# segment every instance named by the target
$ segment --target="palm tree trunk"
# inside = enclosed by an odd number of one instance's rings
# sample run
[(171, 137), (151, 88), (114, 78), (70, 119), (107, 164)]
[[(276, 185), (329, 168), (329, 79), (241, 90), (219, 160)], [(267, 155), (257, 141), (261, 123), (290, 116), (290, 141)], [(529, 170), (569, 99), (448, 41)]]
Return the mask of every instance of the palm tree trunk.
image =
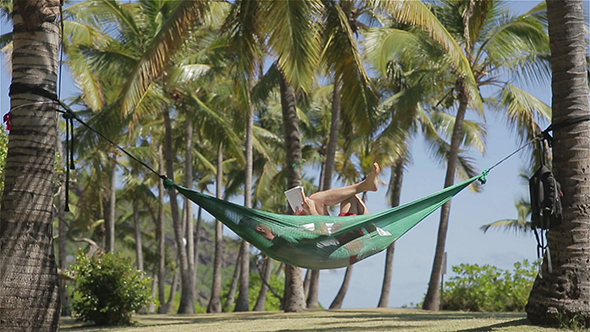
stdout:
[[(58, 227), (58, 268), (65, 270), (67, 269), (67, 225), (65, 209), (66, 209), (66, 190), (65, 181), (68, 180), (64, 177), (61, 182), (59, 191), (57, 211)], [(61, 307), (61, 316), (67, 316), (71, 315), (69, 296), (66, 286), (66, 280), (60, 279), (60, 283), (59, 287)], [(64, 151), (62, 141), (60, 137), (56, 137), (56, 149), (61, 159), (58, 161), (60, 165), (64, 165)]]
[[(384, 269), (384, 275), (381, 294), (378, 304), (378, 307), (383, 308), (388, 308), (391, 288), (391, 281), (393, 273), (393, 260), (395, 249), (395, 243), (393, 243), (386, 249), (386, 261)], [(405, 158), (401, 156), (392, 169), (390, 182), (391, 194), (390, 205), (393, 207), (399, 206), (401, 198), (401, 191), (402, 187)]]
[(335, 298), (331, 304), (329, 308), (332, 309), (341, 309), (346, 294), (350, 283), (354, 266), (355, 265), (351, 265), (347, 267), (341, 288), (339, 290)]
[[(166, 299), (165, 296), (166, 273), (165, 258), (166, 254), (165, 235), (165, 210), (164, 206), (165, 194), (163, 181), (159, 181), (158, 186), (159, 201), (158, 210), (158, 219), (156, 225), (156, 236), (158, 243), (158, 290), (160, 306), (158, 310), (159, 315), (167, 313)], [(163, 174), (164, 170), (164, 165), (162, 147), (160, 146), (158, 151), (159, 157), (159, 174)]]
[(176, 293), (178, 288), (179, 278), (179, 271), (177, 267), (173, 272), (173, 277), (169, 294), (168, 299), (165, 303), (166, 303), (166, 312), (170, 312), (174, 310), (174, 301), (176, 297)]
[[(159, 282), (158, 284), (158, 277), (157, 273), (154, 272), (152, 275), (153, 280), (152, 281), (152, 286), (151, 295), (154, 300), (157, 296)], [(156, 302), (154, 301), (150, 301), (150, 303), (148, 307), (148, 313), (154, 313), (156, 310)]]
[[(281, 103), (282, 107), (284, 132), (284, 136), (286, 147), (286, 169), (287, 183), (288, 189), (302, 184), (301, 180), (300, 165), (302, 159), (301, 154), (301, 138), (299, 128), (299, 120), (296, 113), (296, 99), (294, 90), (290, 85), (281, 71), (280, 80)], [(298, 312), (305, 309), (305, 299), (304, 295), (301, 269), (295, 266), (287, 265), (285, 275), (285, 285), (283, 307), (284, 312)]]
[(240, 276), (240, 267), (241, 261), (242, 251), (238, 251), (238, 256), (236, 261), (229, 292), (228, 295), (225, 305), (225, 310), (228, 311), (235, 303), (235, 295), (237, 291), (238, 284)]
[(239, 292), (234, 311), (239, 312), (249, 311), (249, 286), (250, 254), (250, 246), (248, 242), (242, 240), (239, 253), (240, 263), (235, 267), (239, 269), (239, 274), (238, 274), (240, 285)]
[(105, 248), (106, 252), (115, 252), (115, 229), (116, 207), (116, 157), (113, 157), (111, 168), (110, 178), (109, 197), (106, 207), (105, 216), (105, 227), (106, 231), (105, 238)]
[(338, 146), (338, 140), (340, 136), (341, 118), (341, 89), (342, 91), (341, 83), (338, 81), (334, 83), (334, 87), (332, 103), (331, 126), (326, 152), (326, 158), (324, 164), (320, 190), (327, 190), (331, 188), (331, 186), (334, 170), (336, 153)]
[(197, 222), (195, 230), (194, 249), (194, 261), (195, 281), (195, 285), (196, 283), (196, 278), (198, 278), (199, 255), (200, 235), (202, 219), (201, 217), (202, 215), (202, 209), (200, 206), (198, 209), (197, 218)]
[(547, 1), (547, 8), (551, 49), (552, 83), (553, 98), (552, 102), (554, 134), (553, 161), (553, 171), (563, 190), (563, 221), (561, 226), (548, 230), (548, 245), (550, 249), (552, 272), (547, 271), (549, 260), (544, 259), (542, 277), (537, 275), (526, 307), (527, 317), (533, 324), (547, 324), (554, 325), (564, 322), (570, 322), (586, 327), (590, 326), (590, 269), (588, 263), (590, 259), (590, 209), (590, 186), (588, 180), (590, 173), (590, 126), (588, 121), (560, 127), (559, 124), (590, 113), (586, 55), (584, 1), (578, 0), (565, 0), (561, 1)]
[[(184, 243), (184, 235), (182, 223), (180, 220), (179, 210), (176, 191), (168, 191), (170, 199), (170, 206), (176, 243), (177, 255), (179, 263), (181, 284), (181, 296), (178, 314), (195, 313), (194, 295), (195, 291), (194, 287), (191, 287), (190, 274), (187, 253)], [(165, 147), (164, 154), (167, 177), (174, 180), (174, 163), (175, 157), (173, 147), (172, 127), (168, 108), (163, 110), (165, 129)]]
[(137, 261), (137, 269), (143, 272), (144, 268), (143, 257), (143, 253), (142, 246), (143, 248), (141, 229), (140, 224), (139, 209), (137, 200), (133, 200), (133, 216), (135, 232), (136, 257)]
[[(159, 181), (158, 187), (159, 199), (159, 209), (158, 218), (156, 226), (156, 235), (158, 243), (158, 290), (160, 306), (158, 310), (158, 314), (164, 314), (168, 312), (168, 309), (166, 305), (165, 288), (166, 273), (165, 258), (166, 254), (165, 235), (165, 219), (164, 196), (165, 194), (163, 182)], [(164, 169), (164, 165), (162, 148), (160, 146), (159, 151), (159, 173), (162, 174)]]
[[(194, 243), (194, 225), (193, 206), (191, 201), (185, 198), (184, 206), (186, 217), (186, 229), (185, 236), (187, 243), (186, 247), (188, 275), (188, 288), (192, 289), (193, 306), (194, 308), (194, 300), (196, 288), (195, 252)], [(186, 128), (185, 163), (185, 185), (188, 189), (192, 187), (193, 177), (193, 122), (187, 115), (186, 124)]]
[[(422, 309), (438, 311), (440, 306), (440, 290), (443, 260), (451, 205), (451, 201), (449, 201), (442, 206), (436, 247), (434, 260), (427, 292)], [(455, 174), (457, 166), (459, 150), (463, 134), (463, 124), (469, 100), (463, 80), (459, 78), (457, 85), (459, 92), (458, 98), (459, 100), (459, 105), (452, 134), (444, 188), (454, 185)]]
[[(250, 104), (248, 111), (245, 145), (245, 157), (246, 157), (244, 205), (250, 208), (252, 207), (252, 188), (253, 166), (253, 139), (254, 117), (254, 105)], [(249, 311), (249, 290), (250, 256), (250, 244), (243, 240), (240, 249), (242, 253), (240, 267), (240, 289), (235, 309), (236, 312)]]
[[(58, 232), (59, 244), (58, 242), (59, 267), (63, 270), (67, 270), (67, 229), (65, 213), (65, 186), (62, 185), (59, 197), (58, 218)], [(60, 280), (60, 288), (61, 314), (63, 316), (67, 316), (71, 315), (69, 295), (66, 285), (66, 280)]]
[(41, 1), (33, 3), (21, 0), (15, 0), (14, 5), (13, 20), (14, 24), (11, 99), (12, 128), (9, 139), (5, 170), (5, 188), (1, 199), (0, 230), (0, 328), (6, 331), (57, 331), (59, 327), (60, 306), (59, 297), (59, 283), (53, 245), (53, 203), (55, 144), (57, 133), (57, 105), (51, 100), (56, 92), (56, 81), (58, 70), (59, 28), (56, 21), (59, 15), (59, 1)]
[[(211, 295), (207, 310), (208, 313), (218, 313), (222, 311), (221, 296), (222, 280), (221, 271), (222, 267), (223, 225), (219, 220), (216, 220), (215, 225), (215, 243), (213, 273), (213, 281), (211, 289)], [(217, 198), (222, 198), (223, 172), (223, 146), (221, 142), (218, 147), (216, 193)]]
[[(323, 169), (320, 190), (322, 191), (330, 189), (334, 170), (336, 152), (338, 145), (338, 141), (340, 129), (341, 107), (341, 81), (335, 81), (334, 86), (332, 104), (331, 127), (326, 153), (326, 158)], [(319, 304), (318, 300), (319, 294), (319, 284), (320, 270), (312, 270), (311, 274), (308, 297), (307, 298), (307, 308), (318, 308)]]
[(263, 272), (261, 276), (262, 282), (261, 288), (255, 305), (253, 311), (265, 311), (266, 307), (265, 307), (268, 290), (269, 290), (268, 285), (269, 285), (272, 272), (272, 258), (266, 257), (264, 261), (263, 268)]
[(308, 298), (310, 285), (312, 270), (310, 270), (308, 269), (305, 274), (303, 281), (304, 293), (306, 298)]

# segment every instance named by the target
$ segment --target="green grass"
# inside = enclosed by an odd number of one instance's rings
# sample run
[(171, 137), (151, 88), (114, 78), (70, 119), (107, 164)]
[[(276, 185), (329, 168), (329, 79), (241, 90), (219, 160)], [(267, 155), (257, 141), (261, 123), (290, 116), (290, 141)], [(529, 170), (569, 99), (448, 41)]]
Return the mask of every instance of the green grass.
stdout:
[(530, 325), (524, 313), (474, 313), (452, 312), (434, 312), (406, 309), (352, 309), (348, 310), (316, 310), (297, 313), (269, 312), (256, 312), (188, 315), (139, 315), (134, 317), (136, 324), (131, 327), (98, 328), (67, 318), (61, 319), (61, 331), (94, 331), (183, 332), (234, 331), (238, 332), (257, 331), (341, 332), (356, 331), (397, 331), (434, 332), (451, 331), (474, 332), (526, 332), (564, 332), (569, 330), (564, 329), (539, 327)]

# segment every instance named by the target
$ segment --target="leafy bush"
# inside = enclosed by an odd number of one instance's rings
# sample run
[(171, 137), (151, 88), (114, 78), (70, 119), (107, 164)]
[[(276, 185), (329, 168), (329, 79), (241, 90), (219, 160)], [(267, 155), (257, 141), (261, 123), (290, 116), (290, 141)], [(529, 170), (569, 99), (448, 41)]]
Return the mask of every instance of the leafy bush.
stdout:
[(444, 288), (442, 310), (482, 311), (486, 312), (497, 311), (524, 311), (533, 283), (538, 271), (538, 264), (529, 264), (528, 259), (514, 264), (514, 272), (504, 271), (493, 266), (487, 265), (482, 266), (465, 264), (453, 267), (453, 271), (456, 275), (444, 284)]
[(130, 325), (132, 314), (148, 305), (152, 301), (150, 287), (152, 278), (143, 278), (143, 272), (133, 269), (130, 261), (117, 254), (109, 253), (102, 255), (88, 258), (82, 253), (78, 253), (77, 262), (72, 268), (76, 272), (75, 281), (74, 302), (73, 307), (76, 318), (83, 321), (91, 321), (98, 325)]

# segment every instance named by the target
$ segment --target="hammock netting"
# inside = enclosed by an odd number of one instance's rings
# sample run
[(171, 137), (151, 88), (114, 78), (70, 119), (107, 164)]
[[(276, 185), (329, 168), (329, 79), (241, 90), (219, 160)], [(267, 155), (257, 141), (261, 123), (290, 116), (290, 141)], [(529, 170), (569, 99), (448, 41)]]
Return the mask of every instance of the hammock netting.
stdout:
[[(365, 215), (341, 217), (320, 215), (289, 215), (277, 214), (249, 208), (194, 191), (176, 184), (170, 179), (165, 180), (166, 186), (174, 189), (207, 211), (242, 238), (273, 259), (303, 268), (316, 269), (329, 269), (345, 267), (382, 251), (465, 188), (478, 179), (484, 183), (487, 170), (483, 173), (470, 179), (409, 203), (380, 212)], [(259, 225), (271, 230), (277, 236), (270, 241), (256, 230)]]

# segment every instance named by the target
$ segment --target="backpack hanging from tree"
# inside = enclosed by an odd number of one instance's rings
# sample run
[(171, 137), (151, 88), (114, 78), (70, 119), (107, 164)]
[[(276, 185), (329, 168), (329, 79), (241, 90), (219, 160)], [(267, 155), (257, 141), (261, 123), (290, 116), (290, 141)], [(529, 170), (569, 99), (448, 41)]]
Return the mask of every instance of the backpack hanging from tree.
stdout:
[(532, 219), (532, 228), (546, 230), (560, 225), (562, 220), (562, 211), (561, 198), (563, 195), (561, 191), (561, 185), (556, 180), (553, 174), (549, 168), (543, 165), (537, 170), (529, 180), (530, 196)]
[[(545, 148), (544, 141), (545, 139), (551, 148), (552, 144), (552, 138), (547, 132), (552, 129), (551, 126), (541, 133), (542, 138), (540, 142), (542, 149), (542, 164), (532, 176), (529, 181), (531, 212), (531, 227), (535, 235), (537, 243), (537, 255), (539, 259), (546, 257), (548, 273), (552, 273), (552, 268), (551, 257), (547, 239), (547, 232), (551, 229), (561, 225), (562, 219), (562, 207), (561, 198), (563, 194), (561, 190), (561, 186), (550, 169), (544, 165)], [(541, 266), (539, 268), (539, 276), (542, 277)]]

